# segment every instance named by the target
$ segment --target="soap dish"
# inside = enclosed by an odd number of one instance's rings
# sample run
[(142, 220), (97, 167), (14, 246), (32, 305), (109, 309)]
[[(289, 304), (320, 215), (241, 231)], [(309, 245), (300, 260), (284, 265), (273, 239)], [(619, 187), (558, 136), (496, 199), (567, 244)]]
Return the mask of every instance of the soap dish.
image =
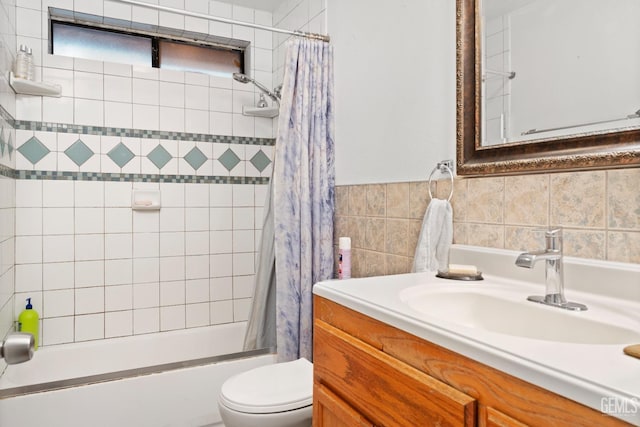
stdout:
[(475, 274), (465, 273), (458, 273), (443, 271), (438, 270), (436, 276), (436, 277), (440, 278), (453, 280), (472, 281), (476, 281), (485, 280), (482, 276), (482, 272), (478, 270)]

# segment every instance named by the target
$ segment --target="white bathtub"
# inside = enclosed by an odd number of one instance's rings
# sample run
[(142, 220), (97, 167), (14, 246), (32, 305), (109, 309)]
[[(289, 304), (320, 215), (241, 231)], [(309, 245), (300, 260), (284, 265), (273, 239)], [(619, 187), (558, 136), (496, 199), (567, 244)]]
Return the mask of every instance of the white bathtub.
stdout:
[(39, 348), (32, 360), (23, 364), (8, 366), (0, 381), (0, 427), (71, 427), (102, 426), (107, 427), (222, 426), (216, 402), (222, 384), (228, 377), (251, 368), (275, 362), (275, 356), (266, 352), (241, 353), (245, 324), (230, 324), (179, 331)]

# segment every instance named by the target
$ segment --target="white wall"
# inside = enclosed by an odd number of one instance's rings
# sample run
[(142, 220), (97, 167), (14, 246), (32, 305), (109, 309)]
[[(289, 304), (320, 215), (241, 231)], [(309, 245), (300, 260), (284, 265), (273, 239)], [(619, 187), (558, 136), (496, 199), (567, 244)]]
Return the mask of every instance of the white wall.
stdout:
[(425, 180), (438, 160), (455, 158), (455, 2), (448, 0), (405, 0), (390, 2), (375, 2), (364, 0), (327, 0), (327, 26), (335, 52), (336, 156), (336, 185)]

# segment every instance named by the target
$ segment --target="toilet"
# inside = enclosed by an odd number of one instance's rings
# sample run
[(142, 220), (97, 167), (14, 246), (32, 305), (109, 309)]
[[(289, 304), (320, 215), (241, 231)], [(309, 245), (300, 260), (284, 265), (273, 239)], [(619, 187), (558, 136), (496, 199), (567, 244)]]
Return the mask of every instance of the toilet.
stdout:
[(225, 427), (311, 427), (312, 414), (313, 364), (306, 359), (302, 358), (294, 361), (273, 364), (252, 369), (234, 376), (225, 381), (222, 386), (218, 403), (219, 410)]

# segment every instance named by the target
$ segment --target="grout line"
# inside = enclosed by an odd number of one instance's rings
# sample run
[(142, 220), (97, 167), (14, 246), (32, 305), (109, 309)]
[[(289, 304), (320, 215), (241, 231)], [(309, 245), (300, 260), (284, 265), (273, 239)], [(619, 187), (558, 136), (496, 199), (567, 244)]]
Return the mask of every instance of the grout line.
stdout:
[(604, 185), (604, 248), (604, 259), (607, 260), (609, 259), (609, 204), (609, 171), (605, 170)]

